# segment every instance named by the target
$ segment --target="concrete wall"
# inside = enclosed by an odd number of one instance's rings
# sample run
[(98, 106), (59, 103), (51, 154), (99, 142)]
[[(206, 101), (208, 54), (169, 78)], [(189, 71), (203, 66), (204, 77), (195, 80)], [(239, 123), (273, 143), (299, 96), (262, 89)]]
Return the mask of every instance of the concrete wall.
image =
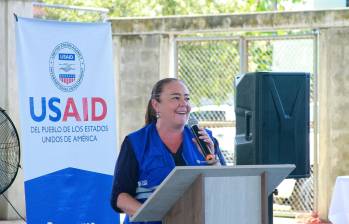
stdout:
[(333, 185), (337, 176), (345, 175), (349, 175), (349, 121), (348, 117), (349, 111), (349, 28), (336, 28), (322, 29), (320, 35), (320, 47), (319, 51), (320, 55), (319, 82), (320, 115), (319, 126), (320, 141), (319, 164), (319, 194), (318, 198), (319, 206), (319, 211), (322, 216), (326, 216), (329, 208)]
[(153, 33), (164, 34), (178, 34), (189, 33), (212, 32), (245, 31), (270, 31), (280, 29), (315, 29), (322, 28), (345, 27), (349, 26), (348, 9), (333, 9), (331, 10), (297, 11), (293, 12), (269, 12), (245, 14), (229, 14), (219, 15), (197, 16), (175, 16), (167, 17), (145, 18), (131, 18), (111, 19), (113, 32), (118, 35), (125, 35), (129, 34), (138, 35), (155, 34)]
[(118, 105), (119, 118), (118, 116), (119, 135), (121, 140), (130, 132), (144, 126), (144, 117), (148, 101), (150, 97), (152, 85), (157, 81), (162, 78), (169, 75), (169, 57), (168, 50), (169, 46), (168, 35), (156, 34), (152, 34), (150, 35), (136, 35), (114, 36), (114, 47), (116, 54), (117, 88)]
[[(32, 17), (32, 1), (26, 0), (2, 0), (0, 3), (0, 107), (4, 108), (12, 119), (18, 130), (20, 125), (19, 122), (18, 95), (18, 89), (17, 85), (18, 83), (16, 71), (15, 50), (15, 20), (13, 14), (14, 12), (19, 16)], [(23, 183), (23, 170), (20, 169), (13, 185), (6, 191), (5, 195), (11, 202), (21, 215), (25, 216), (24, 186)], [(0, 219), (19, 219), (17, 215), (4, 199), (0, 196)]]

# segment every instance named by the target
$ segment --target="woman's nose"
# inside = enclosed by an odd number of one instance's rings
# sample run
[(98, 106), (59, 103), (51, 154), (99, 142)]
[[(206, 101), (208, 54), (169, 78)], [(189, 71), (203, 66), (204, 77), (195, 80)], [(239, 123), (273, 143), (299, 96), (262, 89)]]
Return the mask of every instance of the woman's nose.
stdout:
[(187, 106), (188, 105), (188, 101), (184, 98), (181, 98), (179, 102), (179, 105), (182, 106)]

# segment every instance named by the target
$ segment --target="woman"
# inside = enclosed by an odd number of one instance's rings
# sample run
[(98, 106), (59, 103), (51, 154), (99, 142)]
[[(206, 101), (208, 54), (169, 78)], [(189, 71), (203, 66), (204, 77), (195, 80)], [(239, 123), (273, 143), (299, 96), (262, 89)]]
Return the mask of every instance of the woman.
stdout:
[[(123, 141), (117, 163), (115, 169), (111, 202), (113, 209), (118, 212), (125, 212), (127, 215), (124, 223), (129, 223), (129, 217), (135, 214), (137, 210), (171, 171), (176, 166), (193, 165), (208, 165), (198, 147), (194, 137), (189, 128), (185, 125), (188, 120), (191, 107), (189, 101), (189, 90), (182, 81), (174, 78), (166, 78), (157, 82), (153, 88), (147, 109), (145, 121), (146, 125), (141, 129), (128, 135)], [(218, 163), (225, 165), (223, 157), (218, 147), (218, 143), (211, 135), (208, 131), (200, 128), (200, 138), (204, 140), (211, 152), (214, 152), (219, 159)], [(160, 222), (146, 222), (149, 223), (162, 223)]]

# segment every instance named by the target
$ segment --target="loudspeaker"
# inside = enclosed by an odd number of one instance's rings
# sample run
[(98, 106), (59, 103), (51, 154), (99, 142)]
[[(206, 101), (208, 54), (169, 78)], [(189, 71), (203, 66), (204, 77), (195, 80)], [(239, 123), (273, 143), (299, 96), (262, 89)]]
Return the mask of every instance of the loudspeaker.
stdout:
[(236, 162), (237, 165), (272, 164), (295, 164), (296, 168), (287, 178), (301, 178), (310, 176), (309, 149), (309, 106), (310, 84), (310, 73), (288, 73), (268, 72), (244, 73), (237, 77), (235, 82), (236, 92), (235, 104), (236, 124), (235, 150)]

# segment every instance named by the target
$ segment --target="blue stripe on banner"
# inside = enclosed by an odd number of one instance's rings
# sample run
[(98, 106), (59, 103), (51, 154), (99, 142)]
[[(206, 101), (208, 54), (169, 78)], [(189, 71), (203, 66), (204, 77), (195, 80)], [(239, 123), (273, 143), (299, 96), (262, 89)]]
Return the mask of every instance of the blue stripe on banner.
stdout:
[(27, 224), (39, 224), (43, 223), (62, 224), (78, 223), (91, 224), (119, 224), (119, 214), (112, 210), (110, 203), (110, 196), (113, 176), (72, 168), (68, 168), (30, 180), (25, 182), (25, 187), (27, 211)]

